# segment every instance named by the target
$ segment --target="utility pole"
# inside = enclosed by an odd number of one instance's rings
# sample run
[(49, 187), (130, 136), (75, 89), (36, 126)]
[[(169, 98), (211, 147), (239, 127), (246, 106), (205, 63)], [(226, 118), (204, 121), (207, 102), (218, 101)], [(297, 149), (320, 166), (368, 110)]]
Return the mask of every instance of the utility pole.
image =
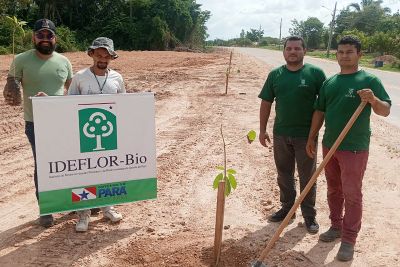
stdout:
[(331, 45), (333, 30), (333, 29), (335, 22), (335, 18), (337, 2), (335, 2), (335, 5), (332, 17), (332, 20), (330, 24), (329, 38), (328, 42), (327, 51), (327, 58), (329, 58)]
[(281, 18), (280, 22), (280, 26), (279, 41), (279, 51), (280, 49), (281, 41), (281, 37), (282, 23), (282, 18)]

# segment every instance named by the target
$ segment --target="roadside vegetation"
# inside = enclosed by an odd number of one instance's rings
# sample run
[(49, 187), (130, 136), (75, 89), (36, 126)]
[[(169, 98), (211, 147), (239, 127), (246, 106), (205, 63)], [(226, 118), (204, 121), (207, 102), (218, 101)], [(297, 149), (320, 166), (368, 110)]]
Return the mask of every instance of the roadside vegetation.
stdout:
[[(337, 47), (338, 40), (345, 35), (355, 35), (360, 39), (363, 45), (363, 50), (364, 56), (361, 62), (361, 66), (372, 67), (378, 67), (384, 70), (391, 70), (400, 71), (400, 12), (393, 13), (389, 8), (383, 7), (383, 1), (379, 0), (363, 0), (358, 3), (352, 3), (343, 9), (338, 11), (329, 25), (324, 25), (317, 17), (309, 17), (306, 21), (291, 20), (292, 26), (289, 31), (291, 35), (295, 35), (302, 36), (306, 42), (309, 55), (323, 58), (327, 58), (327, 48), (329, 43), (331, 31), (330, 30), (332, 25), (332, 32), (330, 45), (331, 49), (329, 58), (335, 58), (334, 52)], [(207, 41), (207, 45), (212, 46), (251, 46), (277, 50), (282, 49), (285, 38), (264, 37), (264, 30), (260, 28), (251, 30), (246, 32), (242, 30), (239, 38), (236, 38), (225, 41), (219, 39)]]
[(0, 0), (0, 54), (11, 54), (12, 48), (13, 24), (8, 21), (6, 17), (15, 17), (21, 21), (26, 21), (25, 33), (15, 32), (15, 52), (18, 53), (31, 48), (32, 26), (37, 19), (48, 18), (56, 24), (58, 40), (57, 51), (61, 52), (83, 50), (98, 36), (106, 36), (113, 39), (117, 49), (128, 50), (171, 50), (177, 48), (189, 50), (203, 49), (208, 30), (205, 25), (210, 16), (210, 12), (201, 10), (201, 5), (197, 4), (195, 0), (103, 0), (83, 1), (73, 0), (65, 1), (43, 0)]
[[(383, 66), (378, 68), (381, 70), (400, 72), (400, 69), (397, 62), (399, 61), (396, 57), (392, 56), (380, 56), (375, 53), (370, 53), (364, 52), (362, 57), (360, 61), (360, 66), (365, 67), (372, 68), (376, 68), (375, 63), (376, 59), (382, 58), (382, 62), (387, 62)], [(326, 51), (324, 50), (315, 50), (313, 51), (307, 51), (307, 56), (310, 56), (320, 58), (328, 59), (326, 56)], [(331, 60), (336, 61), (335, 50), (334, 50), (330, 52), (329, 60)]]

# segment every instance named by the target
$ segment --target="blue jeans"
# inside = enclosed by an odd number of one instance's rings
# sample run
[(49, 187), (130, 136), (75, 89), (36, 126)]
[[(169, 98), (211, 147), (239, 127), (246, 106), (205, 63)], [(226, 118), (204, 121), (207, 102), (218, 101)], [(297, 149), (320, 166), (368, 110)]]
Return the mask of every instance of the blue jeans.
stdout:
[[(297, 164), (297, 169), (299, 176), (300, 190), (303, 191), (316, 169), (316, 157), (310, 158), (306, 153), (306, 149), (307, 137), (294, 137), (278, 136), (274, 135), (273, 137), (274, 157), (278, 175), (277, 179), (280, 190), (280, 199), (283, 209), (289, 211), (295, 202), (296, 196), (296, 189), (294, 173), (295, 171), (295, 164)], [(303, 217), (315, 217), (316, 215), (315, 205), (316, 193), (316, 185), (315, 183), (306, 196), (301, 204), (301, 208)], [(317, 148), (317, 141), (314, 142)]]
[(38, 187), (37, 167), (36, 158), (35, 140), (34, 127), (34, 123), (29, 121), (25, 121), (25, 133), (28, 139), (32, 149), (34, 160), (34, 175), (35, 191), (37, 200), (39, 200)]

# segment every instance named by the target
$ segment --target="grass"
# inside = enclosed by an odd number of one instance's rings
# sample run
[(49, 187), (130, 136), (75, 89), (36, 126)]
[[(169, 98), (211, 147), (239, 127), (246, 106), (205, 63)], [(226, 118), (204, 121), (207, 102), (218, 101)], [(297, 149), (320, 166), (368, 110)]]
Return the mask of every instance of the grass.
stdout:
[[(379, 68), (375, 68), (373, 63), (372, 63), (375, 57), (373, 54), (365, 53), (364, 53), (360, 61), (360, 66), (382, 70), (396, 72), (400, 72), (400, 68), (394, 67), (390, 64), (384, 64), (384, 66)], [(307, 51), (307, 55), (312, 57), (321, 58), (327, 59), (326, 54), (326, 50), (316, 50), (312, 51)], [(283, 45), (279, 46), (275, 45), (270, 45), (266, 46), (260, 46), (259, 48), (271, 50), (275, 50), (279, 51), (283, 50)], [(336, 61), (336, 54), (335, 56), (336, 51), (332, 50), (331, 52), (330, 50), (329, 60)]]
[[(371, 68), (375, 68), (373, 63), (372, 63), (375, 57), (373, 54), (364, 53), (360, 61), (360, 66)], [(316, 50), (312, 51), (307, 51), (307, 55), (312, 57), (328, 59), (326, 56), (326, 51), (324, 50)], [(400, 69), (396, 67), (393, 67), (392, 64), (386, 64), (382, 67), (376, 69), (395, 72), (400, 72)], [(268, 46), (264, 46), (260, 47), (260, 48), (272, 50), (281, 50), (284, 48), (281, 46), (274, 46), (270, 45)], [(330, 50), (329, 60), (336, 61), (336, 54), (335, 56), (336, 51), (332, 50), (331, 52)]]
[[(360, 66), (371, 68), (375, 68), (373, 63), (372, 63), (375, 57), (373, 54), (364, 53), (360, 61)], [(326, 55), (326, 51), (316, 50), (312, 51), (307, 51), (307, 55), (310, 56), (319, 58), (323, 58), (327, 59)], [(376, 69), (395, 72), (400, 72), (400, 69), (392, 66), (391, 64), (386, 64), (382, 67)], [(335, 52), (334, 50), (330, 52), (329, 60), (337, 61), (336, 60)]]

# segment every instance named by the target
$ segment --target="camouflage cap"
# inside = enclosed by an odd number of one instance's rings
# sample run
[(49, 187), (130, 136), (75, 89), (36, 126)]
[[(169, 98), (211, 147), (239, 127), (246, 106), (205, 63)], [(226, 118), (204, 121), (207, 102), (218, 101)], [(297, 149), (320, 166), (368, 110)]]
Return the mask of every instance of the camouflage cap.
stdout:
[(91, 46), (89, 46), (88, 51), (88, 52), (95, 49), (99, 48), (103, 48), (107, 49), (108, 52), (114, 59), (118, 57), (118, 56), (114, 50), (114, 47), (113, 40), (106, 37), (97, 37), (93, 42)]

